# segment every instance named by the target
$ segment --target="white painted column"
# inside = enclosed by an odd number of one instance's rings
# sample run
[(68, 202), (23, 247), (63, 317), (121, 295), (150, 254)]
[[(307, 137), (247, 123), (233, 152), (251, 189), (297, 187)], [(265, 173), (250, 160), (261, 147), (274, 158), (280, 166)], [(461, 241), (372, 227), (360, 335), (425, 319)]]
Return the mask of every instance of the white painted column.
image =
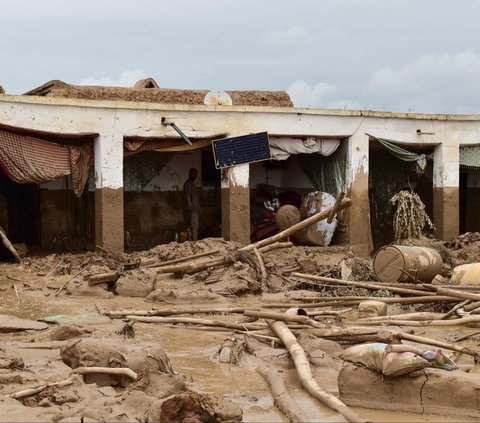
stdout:
[(346, 212), (346, 220), (348, 227), (349, 238), (350, 244), (355, 253), (367, 257), (372, 252), (373, 246), (371, 231), (369, 193), (369, 138), (364, 132), (357, 132), (348, 139), (347, 176), (347, 194), (352, 200), (352, 205)]
[(438, 239), (451, 240), (459, 235), (459, 148), (458, 144), (445, 142), (435, 147), (434, 154), (433, 177), (433, 222), (436, 228), (435, 235)]
[(246, 244), (250, 244), (250, 198), (249, 175), (249, 164), (242, 164), (228, 168), (222, 169), (221, 176), (222, 228), (222, 235), (226, 240), (237, 241)]
[(99, 135), (94, 142), (95, 191), (95, 212), (96, 244), (108, 251), (123, 251), (124, 247), (124, 221), (123, 198), (123, 137), (113, 134)]

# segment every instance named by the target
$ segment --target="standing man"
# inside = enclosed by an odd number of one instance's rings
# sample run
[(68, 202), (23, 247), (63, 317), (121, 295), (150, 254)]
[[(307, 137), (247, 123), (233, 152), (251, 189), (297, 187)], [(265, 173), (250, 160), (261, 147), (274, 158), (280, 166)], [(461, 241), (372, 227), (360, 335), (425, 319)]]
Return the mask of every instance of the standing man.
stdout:
[(191, 240), (196, 241), (198, 238), (199, 216), (199, 189), (195, 184), (198, 174), (197, 168), (189, 168), (189, 177), (183, 187), (183, 199), (184, 197), (183, 206), (184, 221), (191, 235)]

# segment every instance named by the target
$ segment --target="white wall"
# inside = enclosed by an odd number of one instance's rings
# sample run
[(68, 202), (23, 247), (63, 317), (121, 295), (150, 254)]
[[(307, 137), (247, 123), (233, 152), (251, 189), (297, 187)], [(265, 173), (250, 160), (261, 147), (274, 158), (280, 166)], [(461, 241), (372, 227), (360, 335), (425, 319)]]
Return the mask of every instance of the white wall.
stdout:
[(286, 160), (287, 167), (278, 169), (269, 169), (265, 166), (265, 162), (259, 162), (250, 164), (250, 188), (256, 188), (260, 184), (269, 184), (277, 187), (292, 188), (311, 188), (312, 186), (309, 180), (300, 167), (295, 156), (292, 156)]

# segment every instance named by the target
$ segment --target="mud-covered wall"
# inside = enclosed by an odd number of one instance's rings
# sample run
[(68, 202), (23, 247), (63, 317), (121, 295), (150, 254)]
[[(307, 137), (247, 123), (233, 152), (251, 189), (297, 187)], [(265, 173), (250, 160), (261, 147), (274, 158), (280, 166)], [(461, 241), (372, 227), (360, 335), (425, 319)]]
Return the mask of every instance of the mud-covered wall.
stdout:
[(150, 152), (141, 153), (124, 158), (124, 214), (125, 248), (129, 250), (150, 248), (161, 243), (167, 243), (175, 240), (175, 235), (186, 230), (183, 220), (183, 184), (188, 178), (189, 168), (195, 167), (198, 171), (197, 183), (200, 189), (200, 216), (199, 233), (200, 237), (220, 235), (221, 210), (220, 187), (220, 182), (203, 180), (203, 155), (201, 150), (195, 150), (190, 152), (170, 154)]
[(86, 249), (95, 249), (95, 193), (92, 185), (89, 190), (88, 185), (81, 197), (77, 198), (71, 188), (71, 180), (67, 178), (61, 178), (49, 183), (40, 185), (39, 194), (40, 232), (41, 247), (47, 250), (58, 251), (78, 251)]

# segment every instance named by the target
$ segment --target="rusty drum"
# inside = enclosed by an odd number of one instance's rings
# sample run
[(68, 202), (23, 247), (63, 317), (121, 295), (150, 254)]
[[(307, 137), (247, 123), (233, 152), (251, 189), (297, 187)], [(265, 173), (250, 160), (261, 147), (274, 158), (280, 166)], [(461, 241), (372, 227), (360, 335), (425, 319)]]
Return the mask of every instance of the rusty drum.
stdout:
[(375, 274), (379, 281), (386, 282), (399, 282), (412, 283), (415, 279), (420, 282), (426, 283), (430, 283), (435, 276), (441, 273), (443, 262), (441, 255), (435, 249), (423, 247), (411, 246), (390, 245), (380, 248), (374, 257), (373, 266)]

